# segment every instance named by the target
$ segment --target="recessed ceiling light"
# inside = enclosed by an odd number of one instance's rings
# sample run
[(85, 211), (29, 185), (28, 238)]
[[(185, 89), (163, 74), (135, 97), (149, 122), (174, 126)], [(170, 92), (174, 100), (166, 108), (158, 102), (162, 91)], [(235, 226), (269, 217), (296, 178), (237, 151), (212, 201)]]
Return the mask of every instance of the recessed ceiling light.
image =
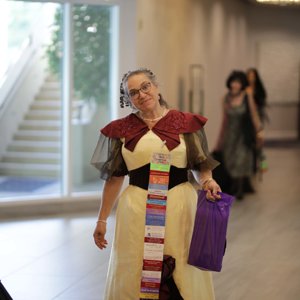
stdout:
[(291, 4), (300, 4), (300, 0), (257, 0), (255, 1), (259, 3), (274, 4), (284, 4), (282, 5), (288, 4), (286, 5)]

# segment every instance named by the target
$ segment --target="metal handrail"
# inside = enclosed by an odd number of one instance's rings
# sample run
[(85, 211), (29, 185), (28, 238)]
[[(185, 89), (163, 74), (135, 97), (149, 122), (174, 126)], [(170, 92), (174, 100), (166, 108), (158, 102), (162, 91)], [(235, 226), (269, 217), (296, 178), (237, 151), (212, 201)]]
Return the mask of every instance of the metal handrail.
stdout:
[(39, 24), (44, 22), (44, 13), (48, 13), (45, 7), (43, 7), (42, 11), (39, 12), (35, 21), (31, 24), (31, 28), (27, 32), (26, 36), (20, 48), (19, 55), (16, 61), (8, 67), (3, 77), (0, 82), (0, 119), (3, 114), (6, 108), (10, 102), (12, 97), (17, 90), (23, 75), (30, 65), (32, 60), (34, 56), (38, 51), (41, 45), (42, 39), (39, 32), (38, 28), (40, 27)]

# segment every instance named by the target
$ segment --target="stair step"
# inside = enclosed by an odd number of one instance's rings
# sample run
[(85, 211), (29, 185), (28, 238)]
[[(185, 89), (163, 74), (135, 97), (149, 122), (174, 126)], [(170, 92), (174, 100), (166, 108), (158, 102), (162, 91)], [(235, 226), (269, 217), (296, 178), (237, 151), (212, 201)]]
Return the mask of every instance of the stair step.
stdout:
[(61, 156), (60, 153), (46, 153), (20, 152), (8, 152), (2, 157), (2, 162), (20, 163), (33, 164), (60, 164), (61, 160)]
[(20, 125), (19, 124), (19, 129), (22, 130), (36, 130), (40, 129), (38, 130), (51, 131), (49, 130), (54, 131), (58, 131), (60, 130), (60, 126), (40, 125), (41, 126), (36, 125), (26, 124), (25, 122)]
[(54, 147), (41, 147), (32, 145), (30, 146), (8, 145), (10, 146), (7, 147), (7, 151), (20, 152), (25, 152), (44, 153), (60, 153), (61, 149)]
[(55, 80), (51, 81), (52, 80), (47, 80), (43, 85), (43, 89), (46, 90), (59, 90), (59, 92), (61, 88), (61, 84), (60, 82)]
[(33, 130), (50, 131), (60, 131), (60, 126), (58, 126), (52, 125), (54, 126), (46, 125), (40, 125), (28, 124), (24, 122), (25, 123), (20, 124), (19, 127), (20, 130)]
[(45, 169), (54, 170), (60, 170), (60, 166), (58, 165), (47, 164), (42, 166), (39, 164), (27, 164), (9, 163), (1, 162), (0, 164), (0, 168), (2, 169), (6, 168), (7, 169), (15, 169), (20, 167), (20, 166), (25, 168), (39, 170)]
[(43, 115), (38, 115), (28, 114), (25, 116), (25, 120), (59, 120), (60, 117), (59, 116)]
[[(36, 96), (23, 120), (19, 125), (19, 129), (14, 135), (13, 139), (7, 147), (7, 151), (2, 157), (0, 163), (0, 174), (7, 176), (34, 176), (52, 178), (56, 178), (60, 177), (61, 163), (61, 134), (62, 124), (61, 120), (62, 116), (62, 96), (61, 83), (53, 76), (49, 76), (46, 80), (37, 96)], [(73, 104), (75, 108), (81, 103), (74, 101)]]
[(42, 121), (38, 120), (23, 120), (22, 124), (26, 125), (35, 126), (42, 126), (40, 125), (50, 126), (59, 127), (59, 129), (61, 125), (61, 121), (53, 120), (46, 120)]
[(43, 136), (59, 137), (61, 136), (61, 132), (59, 131), (49, 131), (31, 130), (22, 130), (17, 133), (17, 134), (21, 136), (31, 135), (32, 136), (38, 136), (36, 137)]
[(34, 100), (38, 102), (50, 101), (61, 102), (62, 100), (62, 98), (60, 97), (47, 97), (49, 98), (42, 97), (39, 95), (37, 95)]
[(59, 101), (50, 101), (45, 100), (43, 101), (34, 101), (34, 102), (30, 107), (31, 110), (61, 110), (61, 102)]
[(33, 157), (42, 158), (47, 158), (56, 159), (60, 159), (61, 155), (60, 153), (40, 153), (22, 152), (7, 152), (5, 155), (9, 157), (20, 157), (35, 158)]
[(53, 116), (61, 116), (61, 112), (60, 111), (56, 111), (40, 110), (33, 110), (35, 111), (30, 111), (26, 114), (28, 115), (37, 116), (42, 116), (46, 115)]
[(58, 82), (59, 81), (56, 75), (50, 74), (46, 77), (45, 82)]
[(42, 165), (38, 164), (22, 164), (6, 162), (1, 162), (0, 165), (0, 174), (3, 174), (7, 176), (9, 175), (20, 176), (35, 176), (54, 177), (58, 177), (60, 174), (60, 167), (59, 165), (47, 164)]
[(35, 141), (34, 143), (30, 141), (19, 141), (13, 140), (10, 144), (7, 149), (7, 151), (26, 152), (42, 152), (59, 153), (61, 148), (60, 149), (61, 144), (60, 142), (54, 141)]
[(51, 90), (43, 89), (43, 87), (39, 93), (36, 98), (47, 99), (60, 99), (62, 95), (61, 91), (59, 90)]
[[(61, 111), (62, 107), (61, 101), (55, 101), (44, 100), (40, 101), (34, 101), (34, 102), (30, 107), (31, 110), (34, 111), (43, 111), (47, 112), (49, 111), (53, 111), (58, 112), (56, 111)], [(75, 110), (80, 107), (84, 105), (84, 101), (77, 100), (73, 100), (72, 104), (73, 108), (73, 110)]]
[(24, 130), (37, 130), (52, 131), (56, 131), (61, 129), (61, 121), (53, 120), (25, 120), (19, 125), (19, 129)]
[(31, 110), (33, 111), (29, 111), (25, 116), (25, 120), (60, 120), (61, 118), (61, 111), (56, 111), (38, 110)]
[(60, 141), (61, 139), (61, 132), (59, 131), (49, 131), (31, 130), (20, 130), (14, 135), (14, 139), (16, 140), (37, 141)]

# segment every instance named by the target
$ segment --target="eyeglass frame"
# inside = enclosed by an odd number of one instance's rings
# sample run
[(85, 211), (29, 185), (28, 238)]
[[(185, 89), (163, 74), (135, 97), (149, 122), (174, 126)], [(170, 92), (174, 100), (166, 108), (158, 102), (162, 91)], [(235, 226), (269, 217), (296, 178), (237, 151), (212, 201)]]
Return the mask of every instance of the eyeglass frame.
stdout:
[[(130, 99), (134, 100), (138, 99), (139, 96), (141, 91), (146, 94), (147, 94), (151, 91), (152, 85), (151, 81), (146, 82), (142, 83), (140, 88), (138, 89), (130, 89), (132, 90), (128, 91), (128, 95)], [(135, 94), (131, 95), (133, 91), (133, 93)]]

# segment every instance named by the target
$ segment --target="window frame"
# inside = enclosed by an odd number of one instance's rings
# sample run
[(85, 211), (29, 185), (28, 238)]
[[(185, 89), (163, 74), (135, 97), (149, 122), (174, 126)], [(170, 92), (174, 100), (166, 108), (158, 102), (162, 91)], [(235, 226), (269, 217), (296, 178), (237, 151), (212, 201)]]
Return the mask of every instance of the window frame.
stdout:
[[(26, 205), (31, 205), (35, 203), (46, 204), (76, 202), (83, 200), (99, 200), (99, 192), (95, 191), (87, 192), (72, 192), (72, 160), (70, 148), (72, 144), (71, 125), (71, 98), (73, 86), (72, 77), (72, 51), (73, 51), (71, 38), (72, 34), (71, 18), (72, 6), (76, 4), (104, 5), (108, 5), (112, 7), (113, 21), (113, 30), (115, 33), (112, 39), (112, 65), (110, 81), (111, 97), (110, 101), (111, 105), (111, 111), (110, 118), (111, 120), (124, 115), (128, 113), (128, 109), (121, 109), (119, 106), (119, 82), (122, 75), (131, 69), (136, 68), (136, 0), (92, 0), (84, 1), (74, 0), (66, 1), (54, 0), (50, 1), (24, 0), (24, 2), (48, 2), (61, 4), (64, 12), (64, 36), (63, 40), (65, 49), (63, 59), (63, 97), (62, 101), (63, 105), (63, 111), (62, 120), (63, 124), (62, 155), (62, 164), (61, 193), (48, 195), (47, 194), (15, 197), (2, 197), (0, 201), (0, 208), (3, 207), (7, 208), (11, 206)], [(91, 166), (91, 173), (93, 171)]]

